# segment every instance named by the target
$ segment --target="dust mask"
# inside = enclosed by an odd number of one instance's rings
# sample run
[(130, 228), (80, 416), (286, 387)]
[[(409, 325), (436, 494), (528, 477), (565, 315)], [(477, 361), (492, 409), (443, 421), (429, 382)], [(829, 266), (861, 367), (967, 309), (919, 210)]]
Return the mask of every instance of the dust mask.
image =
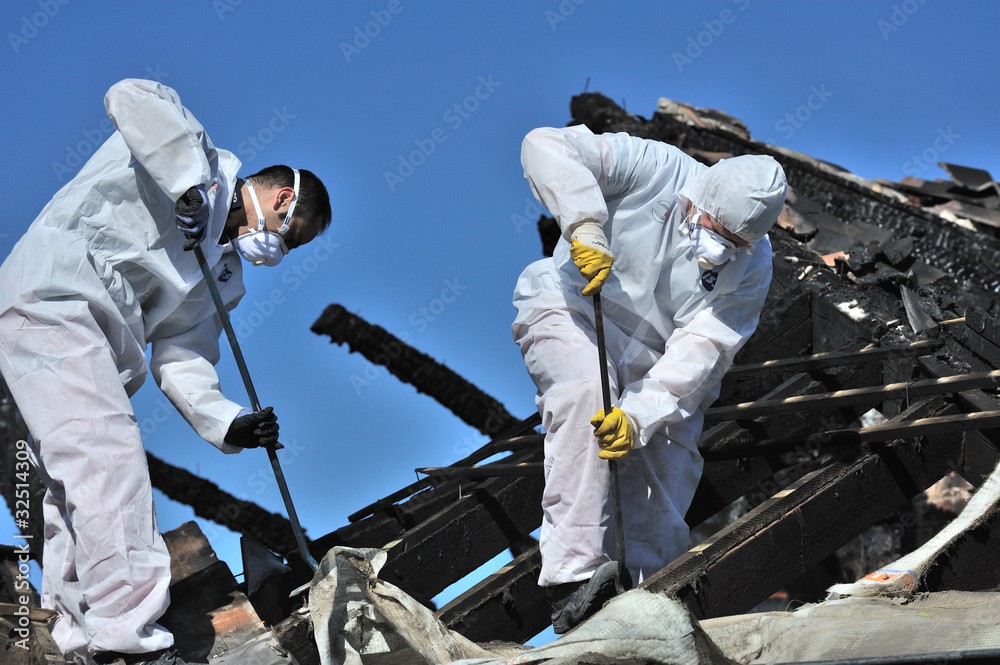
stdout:
[(694, 207), (692, 212), (680, 227), (682, 235), (687, 236), (693, 248), (694, 253), (700, 267), (707, 270), (724, 264), (731, 260), (739, 250), (735, 244), (709, 228), (702, 226), (699, 222), (702, 211)]
[(252, 230), (237, 237), (233, 242), (237, 251), (241, 257), (254, 265), (274, 266), (278, 265), (288, 251), (283, 235), (288, 231), (297, 199), (300, 181), (299, 170), (293, 169), (294, 178), (293, 195), (288, 211), (281, 226), (274, 232), (266, 230), (264, 217), (254, 188), (250, 180), (245, 181), (258, 221), (257, 229)]

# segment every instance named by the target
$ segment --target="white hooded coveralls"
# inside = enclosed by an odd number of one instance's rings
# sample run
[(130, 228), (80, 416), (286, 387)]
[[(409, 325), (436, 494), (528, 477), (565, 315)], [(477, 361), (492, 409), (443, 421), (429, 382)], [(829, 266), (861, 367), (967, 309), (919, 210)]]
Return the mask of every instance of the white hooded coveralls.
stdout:
[[(621, 408), (637, 426), (634, 451), (619, 462), (627, 562), (634, 581), (641, 581), (686, 550), (689, 531), (684, 519), (704, 466), (697, 449), (705, 409), (718, 395), (720, 383), (734, 356), (755, 330), (772, 275), (769, 238), (761, 230), (751, 253), (740, 251), (733, 260), (711, 271), (699, 268), (690, 240), (679, 232), (685, 207), (674, 195), (694, 189), (709, 169), (673, 146), (624, 134), (595, 135), (584, 126), (534, 129), (522, 143), (522, 164), (534, 194), (556, 219), (563, 233), (552, 257), (531, 263), (520, 275), (513, 298), (517, 313), (512, 330), (538, 391), (536, 401), (546, 430), (540, 586), (586, 580), (600, 564), (616, 557), (610, 501), (608, 464), (599, 458), (590, 418), (603, 407), (592, 299), (579, 293), (587, 283), (569, 256), (570, 238), (577, 224), (591, 220), (602, 225), (616, 261), (601, 291), (613, 405)], [(772, 158), (754, 157), (748, 181), (764, 179), (759, 189), (707, 187), (699, 191), (697, 205), (721, 218), (726, 209), (748, 219), (725, 223), (731, 229), (758, 228), (760, 216), (770, 216), (767, 229), (777, 216), (784, 197), (784, 175)]]
[(106, 651), (147, 652), (171, 646), (173, 635), (155, 623), (169, 604), (170, 559), (155, 522), (149, 477), (140, 432), (129, 400), (147, 375), (146, 345), (153, 344), (149, 367), (162, 390), (199, 435), (227, 453), (239, 451), (222, 440), (242, 406), (223, 397), (214, 365), (219, 359), (220, 321), (194, 254), (183, 250), (185, 238), (175, 225), (174, 203), (191, 185), (206, 184), (212, 213), (202, 246), (227, 307), (234, 308), (244, 292), (240, 259), (230, 244), (219, 245), (241, 163), (229, 152), (218, 150), (172, 89), (151, 81), (125, 80), (111, 87), (104, 106), (118, 129), (45, 207), (0, 268), (0, 369), (33, 438), (32, 447), (46, 490), (44, 505), (43, 605), (60, 613), (52, 634), (65, 654)]

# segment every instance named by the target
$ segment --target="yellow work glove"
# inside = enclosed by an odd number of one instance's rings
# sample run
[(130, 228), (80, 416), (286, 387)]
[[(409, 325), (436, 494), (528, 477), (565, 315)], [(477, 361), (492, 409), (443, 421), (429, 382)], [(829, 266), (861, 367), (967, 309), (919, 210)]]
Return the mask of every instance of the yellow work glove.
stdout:
[(571, 237), (571, 257), (577, 267), (588, 283), (582, 290), (583, 295), (588, 296), (598, 293), (610, 273), (614, 259), (601, 225), (593, 221), (587, 221), (578, 225)]
[(601, 459), (610, 460), (616, 460), (625, 456), (633, 449), (634, 437), (634, 429), (628, 416), (619, 407), (613, 407), (610, 413), (606, 417), (603, 409), (597, 412), (590, 421), (595, 430), (595, 435), (601, 450), (597, 453)]

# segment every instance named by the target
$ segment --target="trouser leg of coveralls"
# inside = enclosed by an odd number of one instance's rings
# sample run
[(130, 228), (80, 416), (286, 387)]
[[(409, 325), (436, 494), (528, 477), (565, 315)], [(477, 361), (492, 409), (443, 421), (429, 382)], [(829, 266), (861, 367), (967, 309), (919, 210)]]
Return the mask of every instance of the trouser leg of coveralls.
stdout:
[[(543, 520), (540, 544), (543, 565), (538, 584), (546, 586), (587, 579), (599, 565), (617, 556), (608, 492), (610, 476), (607, 462), (597, 457), (597, 446), (589, 420), (602, 405), (596, 337), (590, 322), (577, 312), (552, 309), (539, 318), (518, 341), (528, 370), (539, 389), (537, 401), (545, 429), (545, 488), (543, 492)], [(683, 518), (697, 486), (702, 464), (700, 455), (659, 436), (619, 461), (619, 471), (628, 568), (635, 582), (641, 581), (686, 550), (689, 530)], [(612, 401), (618, 398), (619, 373), (627, 383), (643, 376), (650, 366), (642, 363), (618, 367), (621, 359), (632, 340), (618, 328), (606, 325)]]
[[(619, 462), (620, 486), (628, 568), (635, 582), (641, 582), (688, 550), (689, 528), (684, 518), (699, 481), (703, 462), (700, 455), (661, 436), (656, 436), (646, 446), (636, 449)], [(615, 547), (608, 541), (607, 547)]]
[(85, 301), (65, 300), (37, 304), (29, 309), (8, 309), (0, 315), (0, 367), (33, 438), (47, 483), (43, 591), (67, 625), (58, 632), (60, 648), (77, 649), (80, 630), (85, 634), (90, 651), (150, 652), (172, 646), (172, 634), (154, 623), (168, 606), (169, 556), (156, 527), (147, 465), (138, 427), (109, 343)]
[[(32, 438), (30, 443), (34, 465), (46, 490), (43, 499), (44, 537), (45, 545), (43, 551), (43, 586), (41, 600), (43, 607), (57, 610), (72, 605), (72, 609), (62, 610), (56, 617), (51, 633), (56, 643), (67, 656), (87, 653), (88, 638), (78, 617), (82, 617), (86, 612), (86, 607), (75, 568), (76, 548), (71, 527), (65, 512), (66, 500), (62, 487), (56, 484), (48, 477), (40, 460), (37, 445)], [(60, 579), (60, 584), (54, 586), (49, 580), (53, 577)]]
[[(548, 586), (588, 579), (601, 564), (609, 560), (604, 546), (605, 532), (613, 529), (608, 503), (610, 477), (608, 463), (599, 458), (590, 419), (602, 406), (601, 386), (594, 333), (578, 314), (553, 310), (537, 322), (519, 342), (526, 366), (538, 389), (537, 403), (545, 431), (544, 466), (545, 483), (542, 500), (543, 516), (540, 539), (542, 562), (539, 585)], [(612, 383), (612, 391), (617, 394), (617, 387)]]

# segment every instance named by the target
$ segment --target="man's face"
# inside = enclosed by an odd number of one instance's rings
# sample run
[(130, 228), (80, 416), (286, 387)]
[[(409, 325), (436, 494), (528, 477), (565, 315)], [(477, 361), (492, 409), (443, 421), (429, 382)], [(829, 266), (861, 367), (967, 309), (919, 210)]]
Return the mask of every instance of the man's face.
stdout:
[[(713, 216), (706, 212), (702, 211), (696, 223), (714, 232), (733, 243), (738, 249), (742, 249), (748, 246), (748, 242), (728, 229)], [(690, 214), (693, 205), (689, 202), (686, 208), (686, 214)]]
[[(293, 187), (255, 187), (265, 222), (265, 230), (277, 233), (284, 221), (294, 194)], [(308, 223), (302, 216), (295, 214), (289, 223), (289, 229), (282, 235), (286, 247), (290, 251), (311, 241), (318, 235), (317, 225)], [(238, 228), (234, 236), (246, 234), (258, 228), (256, 212), (244, 184), (243, 194), (245, 205), (246, 221)]]

